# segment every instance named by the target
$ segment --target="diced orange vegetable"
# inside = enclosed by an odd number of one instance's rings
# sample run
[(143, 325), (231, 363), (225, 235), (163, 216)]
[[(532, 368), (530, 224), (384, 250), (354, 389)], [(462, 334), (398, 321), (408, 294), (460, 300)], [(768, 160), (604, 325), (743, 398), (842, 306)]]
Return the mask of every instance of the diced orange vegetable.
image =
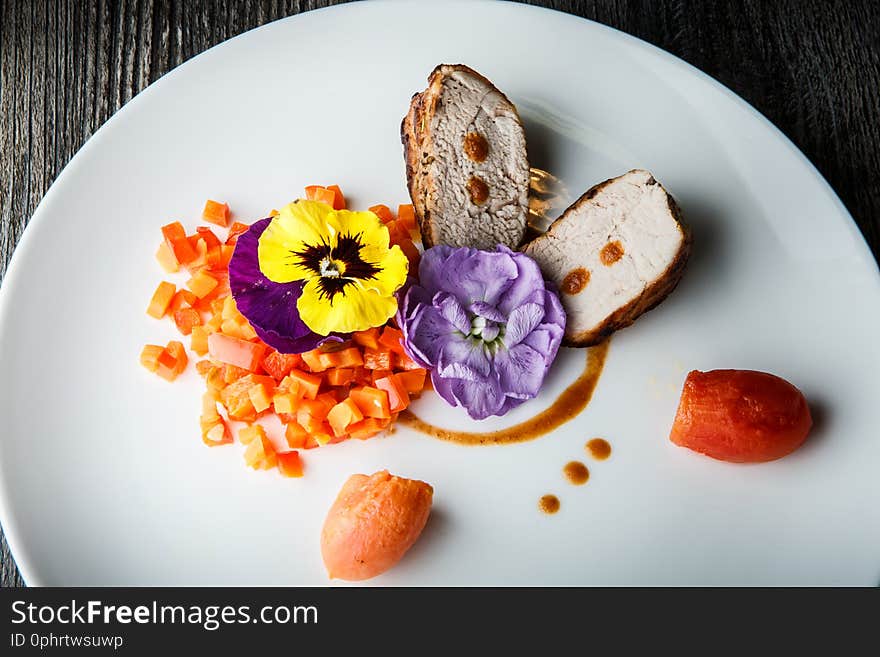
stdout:
[(179, 271), (179, 264), (172, 250), (168, 243), (163, 241), (159, 246), (155, 257), (164, 270), (169, 273), (173, 273)]
[(293, 367), (287, 377), (298, 385), (296, 393), (306, 399), (313, 400), (317, 397), (322, 381), (322, 377), (307, 373)]
[(184, 335), (190, 335), (194, 327), (201, 326), (202, 322), (201, 316), (198, 311), (191, 308), (183, 308), (173, 313), (173, 319), (180, 332)]
[(335, 196), (334, 198), (333, 207), (336, 210), (341, 210), (346, 208), (346, 201), (342, 192), (339, 186), (334, 184), (327, 186), (327, 189), (333, 192)]
[(179, 374), (184, 371), (188, 363), (188, 359), (185, 348), (181, 342), (177, 341), (170, 341), (166, 346), (166, 350), (175, 360), (177, 364), (176, 367), (176, 373)]
[(208, 375), (215, 367), (210, 360), (200, 360), (196, 362), (196, 370), (199, 375), (203, 377)]
[(427, 371), (419, 368), (397, 373), (393, 376), (400, 382), (404, 388), (410, 395), (422, 392), (424, 388)]
[(389, 405), (391, 412), (395, 413), (406, 409), (410, 402), (409, 395), (404, 384), (394, 375), (375, 380), (375, 387), (388, 393)]
[(404, 353), (402, 342), (403, 336), (401, 331), (395, 328), (386, 325), (379, 339), (380, 344), (384, 347), (395, 353), (400, 354)]
[(186, 233), (184, 228), (178, 220), (161, 227), (161, 230), (164, 240), (169, 243), (179, 240), (186, 239)]
[(151, 299), (147, 310), (147, 314), (157, 319), (164, 317), (175, 293), (176, 288), (174, 284), (164, 281), (160, 282)]
[(390, 244), (399, 244), (402, 242), (407, 241), (412, 241), (411, 238), (409, 229), (404, 226), (400, 221), (395, 221), (386, 225), (389, 231)]
[(416, 229), (416, 218), (413, 204), (401, 204), (398, 208), (398, 220), (406, 227), (411, 230)]
[(298, 398), (293, 393), (287, 392), (279, 392), (274, 395), (272, 401), (274, 411), (279, 414), (295, 414), (298, 401)]
[(164, 350), (164, 346), (147, 344), (143, 348), (140, 355), (140, 363), (147, 369), (152, 372), (156, 372), (159, 366), (159, 358)]
[(303, 464), (298, 452), (294, 451), (277, 453), (277, 462), (278, 468), (282, 475), (287, 477), (298, 478), (303, 476)]
[(167, 380), (172, 381), (176, 379), (184, 370), (188, 362), (187, 356), (182, 344), (176, 341), (170, 341), (159, 355), (157, 359), (158, 366), (155, 372)]
[(223, 367), (223, 379), (226, 384), (232, 383), (249, 374), (250, 370), (226, 363)]
[(172, 298), (168, 308), (168, 312), (172, 313), (183, 308), (189, 307), (190, 308), (194, 307), (198, 299), (193, 293), (185, 289), (181, 289), (176, 292)]
[(374, 349), (366, 348), (363, 355), (364, 367), (373, 370), (391, 370), (391, 351), (384, 348)]
[(363, 365), (364, 363), (363, 357), (361, 351), (355, 347), (350, 347), (339, 351), (333, 352), (334, 362), (334, 367), (341, 368), (349, 368)]
[(335, 209), (344, 209), (344, 204), (339, 207), (335, 207), (340, 203), (341, 193), (339, 195), (339, 200), (335, 191), (319, 185), (312, 185), (305, 188), (306, 199), (316, 201), (327, 204)]
[(191, 329), (191, 340), (190, 347), (193, 352), (200, 356), (205, 356), (208, 352), (208, 337), (209, 333), (207, 328), (203, 326), (195, 325)]
[(391, 210), (388, 206), (381, 204), (370, 206), (369, 210), (375, 214), (379, 217), (383, 224), (387, 224), (395, 219), (393, 214)]
[(323, 353), (318, 349), (313, 349), (315, 350), (308, 351), (301, 354), (301, 358), (308, 368), (313, 372), (323, 372), (331, 365), (325, 364), (321, 357)]
[(335, 368), (328, 371), (326, 375), (326, 380), (329, 385), (339, 387), (347, 385), (351, 383), (355, 380), (355, 370), (347, 368)]
[(202, 217), (205, 221), (225, 228), (228, 224), (230, 212), (228, 204), (210, 200), (207, 200), (203, 210)]
[(375, 350), (379, 348), (379, 329), (374, 327), (364, 331), (360, 331), (353, 334), (354, 341), (360, 346)]
[(226, 409), (230, 419), (244, 421), (253, 421), (256, 417), (256, 412), (250, 399), (249, 392), (252, 382), (246, 377), (242, 377), (241, 379), (229, 384), (220, 391), (220, 400)]
[(417, 272), (421, 258), (421, 254), (411, 239), (406, 239), (398, 242), (397, 243), (407, 258), (409, 263), (409, 272)]
[(364, 416), (382, 419), (391, 417), (388, 393), (384, 390), (368, 386), (350, 390), (350, 398), (357, 406)]
[(373, 437), (388, 427), (390, 423), (390, 418), (382, 419), (370, 417), (365, 417), (364, 419), (348, 427), (348, 433), (351, 438), (363, 440)]
[(237, 242), (237, 237), (247, 231), (250, 227), (250, 225), (239, 222), (234, 222), (230, 227), (226, 242), (224, 243), (228, 246), (233, 245)]
[(272, 390), (264, 384), (260, 383), (253, 386), (248, 391), (249, 397), (254, 408), (257, 413), (261, 413), (272, 406)]
[(250, 342), (227, 336), (220, 333), (212, 333), (208, 338), (208, 352), (211, 357), (221, 362), (237, 366), (254, 372), (259, 366), (267, 347), (261, 343)]
[(220, 283), (215, 277), (203, 270), (199, 270), (187, 282), (187, 286), (191, 292), (201, 299), (206, 296)]
[[(252, 425), (253, 432), (249, 432), (247, 446), (244, 453), (244, 458), (247, 465), (255, 469), (269, 469), (276, 466), (277, 462), (277, 455), (271, 443), (261, 425)], [(243, 429), (239, 434), (240, 440), (245, 430)]]
[(327, 416), (327, 420), (332, 429), (335, 436), (340, 436), (345, 434), (348, 427), (352, 424), (359, 422), (364, 416), (356, 404), (349, 397), (334, 406), (329, 412)]
[(411, 370), (418, 370), (423, 369), (420, 365), (411, 359), (404, 351), (392, 355), (392, 369), (397, 370), (402, 370), (406, 371)]
[(282, 380), (290, 371), (294, 367), (302, 363), (301, 357), (297, 354), (283, 354), (271, 348), (262, 361), (262, 366), (267, 373), (278, 381)]
[(308, 433), (297, 421), (293, 421), (286, 424), (285, 431), (285, 437), (288, 444), (291, 449), (297, 449), (305, 447), (308, 437)]
[(249, 425), (240, 429), (238, 433), (239, 441), (243, 444), (248, 444), (254, 440), (266, 435), (263, 427), (257, 423), (253, 425)]

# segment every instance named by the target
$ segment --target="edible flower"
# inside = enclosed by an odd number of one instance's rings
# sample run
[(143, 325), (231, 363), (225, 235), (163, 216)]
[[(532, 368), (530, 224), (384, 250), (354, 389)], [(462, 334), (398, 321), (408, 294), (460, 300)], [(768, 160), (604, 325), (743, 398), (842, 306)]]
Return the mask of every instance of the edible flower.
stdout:
[(256, 222), (245, 232), (239, 236), (228, 268), (231, 293), (238, 309), (250, 323), (262, 341), (282, 353), (299, 353), (311, 350), (327, 341), (342, 341), (342, 336), (322, 336), (315, 333), (301, 321), (297, 308), (297, 302), (302, 293), (303, 285), (301, 281), (279, 284), (268, 279), (260, 270), (258, 259), (258, 240), (271, 222), (271, 217)]
[(281, 284), (303, 282), (302, 291), (296, 302), (299, 318), (314, 333), (325, 337), (333, 332), (348, 333), (382, 325), (397, 312), (398, 305), (395, 294), (406, 280), (409, 261), (398, 246), (389, 246), (389, 231), (374, 213), (334, 210), (331, 206), (315, 201), (301, 200), (284, 206), (259, 237), (258, 252), (259, 268), (268, 280)]
[(404, 348), (413, 360), (430, 370), (433, 387), (452, 406), (462, 405), (474, 420), (504, 414), (538, 393), (562, 340), (566, 317), (558, 297), (546, 284), (536, 263), (527, 256), (499, 245), (494, 252), (440, 245), (429, 249), (423, 254), (419, 269), (419, 282), (407, 291), (398, 314), (398, 321), (404, 336)]

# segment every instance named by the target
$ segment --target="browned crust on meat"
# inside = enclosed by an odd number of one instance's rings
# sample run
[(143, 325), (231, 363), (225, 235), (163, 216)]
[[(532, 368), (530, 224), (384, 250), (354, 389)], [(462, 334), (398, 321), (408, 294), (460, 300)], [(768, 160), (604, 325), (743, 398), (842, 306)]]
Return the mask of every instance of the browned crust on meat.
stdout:
[[(692, 232), (683, 222), (681, 210), (674, 198), (663, 188), (666, 193), (668, 206), (683, 235), (682, 244), (675, 258), (663, 273), (636, 298), (610, 315), (599, 325), (590, 330), (571, 334), (567, 325), (562, 344), (569, 347), (589, 347), (600, 343), (613, 333), (632, 324), (638, 317), (659, 305), (677, 286), (685, 270), (692, 246)], [(582, 204), (592, 199), (606, 186), (622, 176), (601, 182), (589, 189), (556, 219), (545, 234), (550, 233), (569, 212), (575, 210)], [(652, 177), (648, 184), (661, 184)], [(523, 246), (521, 250), (525, 249), (530, 243)], [(533, 241), (541, 240), (542, 236)]]
[(427, 78), (428, 86), (423, 92), (412, 95), (409, 110), (403, 119), (401, 125), (401, 140), (403, 145), (408, 189), (425, 248), (430, 248), (438, 243), (430, 213), (424, 202), (426, 196), (425, 191), (419, 188), (420, 183), (427, 182), (422, 180), (421, 163), (423, 156), (430, 156), (421, 140), (425, 133), (419, 128), (423, 121), (430, 121), (436, 109), (444, 77), (451, 71), (461, 71), (474, 76), (496, 91), (516, 110), (515, 106), (504, 93), (499, 90), (489, 79), (466, 65), (460, 64), (438, 64)]

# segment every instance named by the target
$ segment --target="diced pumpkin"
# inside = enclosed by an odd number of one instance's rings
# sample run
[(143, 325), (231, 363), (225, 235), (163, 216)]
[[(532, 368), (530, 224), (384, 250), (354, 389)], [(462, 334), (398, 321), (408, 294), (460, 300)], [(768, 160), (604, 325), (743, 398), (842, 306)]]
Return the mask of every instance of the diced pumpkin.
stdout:
[(164, 270), (169, 273), (174, 273), (179, 271), (179, 264), (175, 256), (168, 243), (163, 241), (159, 246), (156, 255), (156, 259)]
[(157, 287), (151, 299), (147, 309), (147, 314), (157, 319), (164, 317), (167, 311), (176, 290), (175, 284), (165, 281), (161, 281)]
[(248, 392), (252, 405), (257, 413), (261, 413), (272, 406), (272, 390), (262, 382), (251, 387)]
[(395, 378), (401, 383), (403, 387), (410, 395), (417, 394), (423, 391), (427, 372), (425, 369), (418, 368), (396, 373)]
[(398, 208), (398, 220), (406, 227), (411, 230), (416, 229), (416, 218), (413, 204), (401, 204)]
[(212, 333), (208, 338), (208, 352), (211, 357), (221, 362), (237, 366), (254, 372), (259, 366), (267, 347), (261, 343), (255, 343), (227, 336), (220, 333)]
[(326, 418), (336, 437), (340, 436), (345, 434), (349, 426), (362, 420), (364, 416), (356, 404), (349, 397), (334, 406), (329, 412)]
[(307, 373), (293, 367), (287, 376), (291, 381), (296, 383), (298, 387), (296, 394), (306, 399), (313, 400), (317, 397), (322, 381), (322, 377)]
[(191, 340), (190, 347), (193, 352), (200, 356), (208, 355), (208, 337), (209, 333), (207, 327), (196, 325), (192, 327), (191, 334)]
[(244, 455), (245, 463), (254, 469), (269, 469), (275, 467), (277, 463), (277, 455), (271, 442), (260, 425), (253, 425), (256, 429), (256, 435), (250, 439), (245, 450)]
[(168, 308), (168, 312), (172, 313), (183, 308), (193, 308), (198, 300), (198, 299), (191, 291), (184, 289), (179, 289), (173, 296)]
[(331, 386), (335, 386), (339, 387), (347, 385), (355, 381), (355, 370), (347, 368), (336, 368), (329, 370), (326, 374), (327, 383)]
[(311, 372), (324, 372), (330, 365), (325, 363), (322, 359), (323, 352), (319, 349), (315, 349), (301, 354), (302, 360)]
[(227, 246), (235, 244), (239, 235), (247, 231), (250, 227), (250, 225), (239, 222), (234, 222), (230, 227), (227, 238), (225, 243)]
[(140, 356), (140, 363), (151, 372), (156, 372), (159, 366), (159, 356), (164, 352), (164, 347), (158, 345), (147, 344), (142, 349)]
[(202, 322), (200, 313), (192, 308), (182, 308), (173, 313), (173, 319), (179, 331), (184, 335), (190, 335), (194, 327), (201, 326)]
[(283, 354), (271, 348), (261, 363), (265, 371), (277, 381), (281, 381), (292, 369), (302, 363), (301, 357), (297, 354)]
[(342, 192), (341, 188), (337, 185), (333, 184), (333, 185), (326, 186), (328, 190), (334, 192), (334, 200), (332, 205), (335, 210), (341, 210), (346, 208), (346, 201)]
[(264, 428), (258, 424), (252, 424), (254, 425), (249, 425), (240, 429), (238, 433), (239, 442), (243, 444), (249, 444), (254, 440), (266, 436)]
[(363, 440), (373, 437), (380, 432), (386, 429), (390, 423), (390, 418), (382, 419), (370, 417), (366, 417), (359, 422), (348, 426), (348, 431), (350, 438)]
[(295, 413), (298, 402), (297, 396), (289, 392), (278, 392), (273, 397), (272, 402), (275, 413), (293, 414)]
[(212, 291), (216, 288), (219, 282), (214, 276), (203, 270), (198, 270), (187, 282), (187, 286), (191, 292), (200, 298), (204, 298)]
[(277, 465), (279, 470), (284, 477), (298, 478), (303, 476), (303, 466), (302, 461), (297, 451), (284, 452), (277, 453)]
[(364, 331), (355, 332), (353, 336), (354, 342), (363, 347), (375, 350), (379, 348), (379, 329), (375, 327)]
[(391, 418), (388, 393), (384, 390), (368, 386), (352, 389), (349, 394), (351, 399), (365, 417), (370, 417), (382, 419)]
[(205, 221), (225, 228), (228, 225), (230, 213), (228, 204), (210, 200), (207, 200), (203, 210), (202, 217)]
[(367, 208), (379, 217), (383, 224), (387, 224), (395, 219), (394, 215), (389, 207), (383, 204), (378, 204)]
[(304, 448), (308, 437), (308, 433), (295, 419), (294, 421), (287, 423), (285, 427), (285, 437), (288, 444), (291, 449), (297, 449)]
[(380, 345), (397, 354), (401, 354), (404, 353), (402, 344), (403, 336), (401, 330), (386, 325), (379, 339)]
[(383, 348), (377, 349), (365, 348), (363, 356), (363, 364), (365, 368), (373, 370), (391, 370), (391, 351)]
[(388, 394), (390, 409), (392, 413), (396, 413), (406, 409), (410, 402), (409, 395), (404, 385), (394, 374), (380, 379), (375, 380), (375, 387), (381, 390), (385, 390)]
[(175, 221), (161, 227), (162, 234), (165, 241), (170, 243), (182, 239), (186, 239), (186, 233), (184, 228), (179, 221)]

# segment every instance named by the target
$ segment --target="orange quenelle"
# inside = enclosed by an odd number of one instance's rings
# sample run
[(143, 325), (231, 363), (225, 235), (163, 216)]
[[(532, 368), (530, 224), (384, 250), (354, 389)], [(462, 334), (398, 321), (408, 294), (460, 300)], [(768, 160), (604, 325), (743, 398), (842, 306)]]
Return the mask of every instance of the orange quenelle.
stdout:
[(804, 395), (794, 386), (782, 378), (767, 373), (744, 370), (716, 370), (707, 372), (692, 371), (687, 376), (670, 436), (672, 442), (716, 459), (733, 462), (764, 462), (781, 458), (796, 450), (805, 440), (812, 425), (811, 414)]
[(358, 474), (352, 475), (343, 486), (324, 523), (321, 538), (322, 557), (330, 577), (353, 581), (364, 580), (377, 576), (394, 566), (417, 540), (427, 522), (432, 504), (433, 488), (425, 482), (395, 476), (384, 470), (369, 476)]

